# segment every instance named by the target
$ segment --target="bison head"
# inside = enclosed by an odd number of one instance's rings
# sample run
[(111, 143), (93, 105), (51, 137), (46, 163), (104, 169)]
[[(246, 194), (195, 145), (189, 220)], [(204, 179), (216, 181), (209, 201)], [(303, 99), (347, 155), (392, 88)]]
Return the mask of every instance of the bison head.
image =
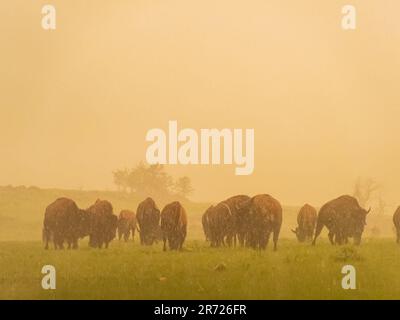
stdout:
[(364, 208), (360, 208), (356, 210), (355, 210), (352, 215), (353, 223), (353, 233), (354, 243), (358, 246), (361, 242), (362, 233), (363, 233), (366, 223), (366, 218), (368, 213), (370, 212), (371, 208), (367, 210), (363, 209)]
[(296, 235), (298, 241), (300, 242), (304, 242), (306, 239), (306, 235), (304, 231), (305, 230), (303, 230), (298, 227), (296, 227), (296, 229), (292, 230), (294, 229), (290, 230)]

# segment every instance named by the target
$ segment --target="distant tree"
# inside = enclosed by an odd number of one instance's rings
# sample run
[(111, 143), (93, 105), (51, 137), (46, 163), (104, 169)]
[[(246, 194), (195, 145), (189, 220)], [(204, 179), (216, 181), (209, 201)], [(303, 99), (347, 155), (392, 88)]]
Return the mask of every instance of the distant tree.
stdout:
[(114, 182), (120, 190), (123, 187), (124, 192), (128, 189), (132, 192), (152, 196), (168, 196), (172, 194), (173, 184), (173, 179), (165, 170), (165, 166), (157, 164), (153, 165), (147, 165), (141, 162), (139, 164), (130, 170), (118, 170), (114, 172)]
[(187, 198), (190, 194), (192, 194), (194, 190), (192, 187), (191, 181), (189, 177), (185, 176), (178, 179), (177, 180), (174, 185), (174, 189), (177, 195)]
[(128, 187), (128, 184), (129, 170), (125, 169), (123, 170), (117, 170), (113, 172), (113, 174), (114, 182), (117, 187), (119, 191), (124, 191), (125, 193)]
[(377, 191), (380, 187), (376, 181), (370, 178), (362, 179), (360, 177), (355, 181), (353, 196), (358, 199), (359, 204), (363, 207), (365, 207), (370, 200), (372, 199), (373, 193)]

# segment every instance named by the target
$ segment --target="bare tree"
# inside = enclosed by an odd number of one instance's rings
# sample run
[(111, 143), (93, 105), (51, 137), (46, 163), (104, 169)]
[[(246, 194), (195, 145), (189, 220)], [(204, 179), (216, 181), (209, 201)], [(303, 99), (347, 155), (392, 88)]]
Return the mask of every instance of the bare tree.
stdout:
[(377, 210), (376, 210), (378, 214), (382, 214), (382, 216), (385, 212), (386, 206), (387, 208), (387, 203), (383, 200), (382, 196), (380, 193), (377, 203)]
[(190, 178), (186, 176), (185, 176), (178, 179), (177, 180), (174, 185), (174, 189), (177, 194), (178, 195), (185, 198), (191, 194), (192, 194), (194, 190), (192, 187)]
[(372, 199), (373, 193), (379, 189), (380, 187), (379, 185), (374, 179), (370, 178), (362, 179), (360, 176), (356, 181), (354, 188), (353, 196), (357, 199), (360, 205), (360, 206), (365, 207), (368, 202)]

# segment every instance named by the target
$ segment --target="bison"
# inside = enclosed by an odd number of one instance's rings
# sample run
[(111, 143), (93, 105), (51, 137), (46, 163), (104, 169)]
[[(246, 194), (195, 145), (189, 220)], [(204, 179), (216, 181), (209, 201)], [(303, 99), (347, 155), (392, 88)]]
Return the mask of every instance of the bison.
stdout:
[(331, 244), (341, 244), (346, 243), (349, 237), (353, 237), (356, 245), (360, 245), (363, 231), (366, 224), (366, 217), (370, 210), (367, 211), (360, 206), (356, 198), (348, 195), (344, 195), (330, 201), (321, 207), (318, 214), (316, 230), (312, 244), (315, 245), (317, 237), (319, 236), (324, 226), (326, 226), (329, 231), (328, 236)]
[(152, 245), (160, 236), (160, 228), (159, 224), (160, 220), (160, 211), (156, 205), (153, 199), (149, 197), (147, 198), (139, 204), (136, 212), (136, 216), (138, 227), (140, 234), (140, 241), (142, 245)]
[(238, 237), (240, 245), (244, 245), (245, 240), (248, 229), (248, 215), (247, 217), (248, 210), (242, 204), (250, 200), (250, 197), (243, 195), (238, 195), (229, 198), (207, 209), (203, 216), (203, 228), (207, 239), (210, 240), (212, 247), (218, 247), (222, 245), (236, 245), (236, 240)]
[(317, 216), (317, 212), (315, 208), (308, 204), (305, 204), (300, 210), (297, 217), (298, 226), (294, 231), (292, 228), (292, 232), (295, 233), (297, 238), (299, 242), (303, 242), (307, 240), (312, 240), (316, 224)]
[(52, 203), (46, 208), (43, 226), (43, 240), (45, 244), (45, 249), (48, 249), (50, 240), (53, 241), (55, 249), (63, 249), (64, 240), (68, 243), (68, 248), (78, 249), (78, 239), (87, 236), (89, 233), (90, 223), (89, 214), (84, 210), (79, 209), (75, 202), (73, 200), (66, 198), (59, 198)]
[(102, 248), (103, 243), (107, 249), (109, 244), (115, 237), (117, 227), (118, 217), (113, 214), (113, 208), (110, 202), (103, 200), (98, 200), (91, 206), (87, 210), (90, 214), (91, 225), (90, 226), (90, 231), (89, 246), (96, 248)]
[(186, 212), (178, 200), (169, 204), (164, 207), (161, 213), (161, 229), (163, 237), (163, 244), (164, 242), (163, 250), (166, 251), (167, 246), (167, 242), (170, 249), (175, 250), (181, 249), (186, 237), (187, 231), (187, 217)]
[(225, 244), (225, 239), (227, 243), (230, 246), (235, 236), (235, 222), (233, 214), (228, 204), (222, 202), (207, 209), (208, 213), (209, 228), (210, 238), (210, 242), (212, 247), (218, 247)]
[(395, 226), (396, 230), (397, 238), (397, 243), (400, 243), (400, 205), (395, 212), (393, 216), (393, 222)]
[(282, 208), (280, 203), (270, 195), (266, 194), (261, 194), (255, 196), (241, 206), (248, 209), (248, 232), (246, 244), (253, 248), (264, 249), (267, 247), (271, 233), (273, 234), (274, 250), (275, 252), (277, 249), (277, 244), (282, 223)]
[(246, 238), (249, 231), (249, 224), (248, 226), (249, 218), (249, 211), (245, 208), (245, 204), (249, 202), (251, 198), (246, 195), (237, 195), (227, 199), (223, 203), (228, 205), (232, 215), (233, 219), (233, 226), (234, 240), (236, 240), (236, 236), (240, 245), (243, 246), (245, 243)]
[(132, 240), (134, 240), (134, 238), (136, 227), (136, 220), (135, 213), (132, 211), (126, 210), (122, 210), (119, 215), (118, 222), (117, 231), (118, 229), (118, 237), (120, 241), (123, 235), (124, 241), (127, 242), (130, 236), (131, 233), (132, 235)]

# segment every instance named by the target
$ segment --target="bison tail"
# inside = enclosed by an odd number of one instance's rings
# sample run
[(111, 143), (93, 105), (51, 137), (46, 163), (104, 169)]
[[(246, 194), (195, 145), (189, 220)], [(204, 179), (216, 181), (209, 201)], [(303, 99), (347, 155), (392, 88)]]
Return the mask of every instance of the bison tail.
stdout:
[(314, 236), (312, 243), (312, 245), (315, 245), (317, 237), (319, 236), (324, 226), (324, 224), (320, 221), (318, 221), (317, 224)]

